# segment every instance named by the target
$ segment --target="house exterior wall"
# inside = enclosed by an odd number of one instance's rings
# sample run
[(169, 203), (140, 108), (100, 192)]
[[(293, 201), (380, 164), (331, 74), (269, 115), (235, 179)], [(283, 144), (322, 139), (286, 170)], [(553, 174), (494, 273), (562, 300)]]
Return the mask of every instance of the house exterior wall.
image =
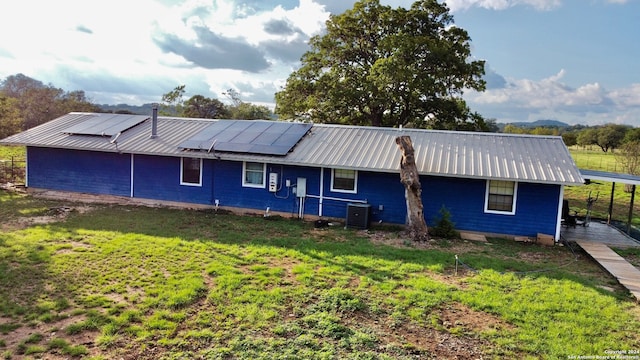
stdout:
[(130, 196), (130, 156), (123, 154), (34, 147), (27, 147), (28, 176), (27, 183), (29, 187), (86, 193), (103, 194), (121, 196)]
[[(278, 192), (269, 192), (266, 183), (264, 188), (243, 187), (243, 163), (238, 161), (225, 161), (206, 159), (202, 160), (202, 181), (200, 186), (181, 185), (181, 158), (173, 157), (108, 153), (28, 147), (28, 161), (28, 186), (36, 188), (124, 196), (131, 196), (131, 181), (133, 177), (133, 197), (198, 204), (213, 205), (217, 199), (220, 206), (253, 209), (263, 212), (267, 209), (297, 215), (301, 202), (292, 191), (298, 178), (306, 178), (307, 197), (303, 201), (305, 215), (345, 218), (348, 204), (352, 202), (366, 202), (371, 205), (370, 221), (403, 224), (406, 218), (406, 205), (403, 186), (400, 182), (399, 174), (357, 171), (357, 194), (331, 191), (332, 169), (265, 164), (267, 183), (269, 173), (278, 173)], [(423, 205), (427, 225), (432, 226), (443, 206), (449, 211), (457, 229), (462, 230), (513, 235), (534, 236), (538, 233), (555, 234), (561, 185), (518, 183), (516, 210), (514, 215), (494, 214), (484, 212), (486, 180), (445, 177), (421, 176)], [(292, 186), (289, 190), (284, 184), (288, 178)]]
[(551, 185), (527, 183), (518, 183), (516, 206), (516, 211), (514, 215), (486, 213), (484, 209), (486, 186), (486, 180), (478, 179), (466, 179), (442, 177), (428, 177), (422, 176), (421, 181), (423, 190), (422, 195), (425, 215), (428, 225), (434, 224), (434, 219), (440, 216), (440, 211), (443, 206), (449, 211), (457, 229), (462, 230), (535, 237), (538, 233), (555, 234), (557, 219), (557, 208), (561, 189), (561, 185)]
[[(295, 185), (298, 177), (306, 178), (308, 192), (319, 186), (320, 169), (305, 167), (296, 167), (273, 164), (266, 164), (266, 182), (268, 182), (268, 173), (274, 173), (278, 174), (278, 191), (274, 193), (268, 191), (267, 183), (263, 188), (243, 187), (243, 162), (221, 161), (212, 160), (214, 171), (213, 180), (214, 198), (218, 200), (221, 206), (248, 208), (264, 211), (268, 208), (272, 211), (277, 211), (286, 213), (297, 214), (299, 204), (297, 198), (292, 189)], [(310, 208), (314, 206), (314, 201), (308, 199), (305, 208)], [(288, 178), (292, 186), (288, 190), (285, 184)]]
[(200, 186), (190, 185), (181, 185), (181, 158), (143, 155), (134, 155), (134, 177), (134, 188), (133, 197), (200, 204), (208, 205), (213, 203), (213, 190), (212, 186), (213, 170), (211, 161), (202, 161), (202, 183)]

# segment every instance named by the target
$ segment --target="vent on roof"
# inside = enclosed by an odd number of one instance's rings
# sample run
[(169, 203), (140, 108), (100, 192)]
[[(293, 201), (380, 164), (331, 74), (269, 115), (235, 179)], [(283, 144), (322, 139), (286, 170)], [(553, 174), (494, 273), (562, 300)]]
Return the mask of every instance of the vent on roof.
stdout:
[(63, 133), (81, 135), (112, 136), (125, 131), (143, 122), (148, 119), (148, 116), (136, 115), (108, 114), (96, 114), (95, 116), (91, 116), (76, 124), (64, 130)]
[(179, 144), (179, 148), (187, 150), (197, 150), (210, 151), (215, 143), (215, 151), (269, 155), (286, 155), (311, 128), (311, 124), (294, 123), (271, 121), (255, 120), (218, 120), (205, 128), (195, 135)]

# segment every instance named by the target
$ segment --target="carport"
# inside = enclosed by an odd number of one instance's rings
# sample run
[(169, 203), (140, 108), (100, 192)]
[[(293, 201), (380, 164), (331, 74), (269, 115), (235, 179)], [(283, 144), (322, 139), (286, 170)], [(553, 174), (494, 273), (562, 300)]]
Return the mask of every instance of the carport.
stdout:
[(611, 193), (607, 217), (607, 224), (610, 226), (613, 209), (614, 195), (616, 183), (628, 184), (632, 185), (632, 190), (628, 214), (626, 230), (627, 234), (631, 234), (631, 223), (633, 215), (633, 207), (635, 199), (636, 185), (640, 185), (640, 176), (618, 173), (583, 169), (579, 169), (582, 176), (587, 184), (592, 180), (598, 180), (610, 182), (612, 183)]

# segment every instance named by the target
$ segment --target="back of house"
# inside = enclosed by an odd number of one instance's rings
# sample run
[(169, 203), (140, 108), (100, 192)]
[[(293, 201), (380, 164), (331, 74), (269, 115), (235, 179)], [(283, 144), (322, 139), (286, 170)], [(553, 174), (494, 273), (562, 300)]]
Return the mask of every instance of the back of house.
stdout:
[(583, 180), (561, 137), (366, 127), (259, 120), (218, 120), (93, 113), (71, 113), (2, 140), (0, 144), (27, 146), (27, 188), (33, 192), (44, 190), (106, 196), (189, 206), (220, 207), (234, 210), (275, 213), (306, 218), (339, 218), (356, 227), (366, 227), (372, 222), (404, 224), (407, 214), (404, 188), (399, 178), (400, 152), (394, 140), (399, 136), (409, 136), (413, 142), (422, 189), (425, 219), (429, 225), (446, 209), (458, 230), (499, 235), (534, 237), (540, 233), (553, 235), (558, 240), (564, 186), (582, 185)]

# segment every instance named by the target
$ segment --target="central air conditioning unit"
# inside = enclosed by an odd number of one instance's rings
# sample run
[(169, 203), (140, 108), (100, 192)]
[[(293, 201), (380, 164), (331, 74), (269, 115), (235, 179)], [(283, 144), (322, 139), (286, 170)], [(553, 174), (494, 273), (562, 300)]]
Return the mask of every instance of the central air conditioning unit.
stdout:
[(368, 229), (370, 221), (371, 204), (353, 204), (351, 203), (347, 205), (346, 226), (347, 228)]

